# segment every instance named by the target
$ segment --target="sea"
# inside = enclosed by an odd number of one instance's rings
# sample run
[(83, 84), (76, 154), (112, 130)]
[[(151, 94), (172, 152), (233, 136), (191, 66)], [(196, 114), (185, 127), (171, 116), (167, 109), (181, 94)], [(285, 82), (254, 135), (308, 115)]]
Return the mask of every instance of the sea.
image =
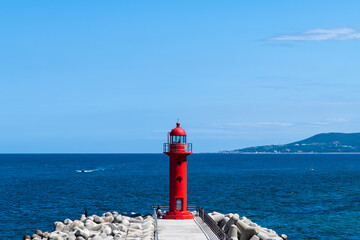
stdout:
[[(206, 212), (237, 213), (241, 216), (245, 216), (263, 227), (269, 228), (294, 240), (311, 239), (360, 239), (360, 154), (193, 154), (188, 157), (188, 205), (203, 207)], [(168, 205), (168, 185), (169, 166), (168, 157), (163, 154), (0, 154), (0, 239), (21, 239), (25, 235), (32, 235), (36, 230), (53, 231), (53, 222), (67, 219), (79, 219), (87, 208), (89, 215), (115, 211), (122, 213), (134, 212), (144, 214), (152, 213), (152, 206)]]

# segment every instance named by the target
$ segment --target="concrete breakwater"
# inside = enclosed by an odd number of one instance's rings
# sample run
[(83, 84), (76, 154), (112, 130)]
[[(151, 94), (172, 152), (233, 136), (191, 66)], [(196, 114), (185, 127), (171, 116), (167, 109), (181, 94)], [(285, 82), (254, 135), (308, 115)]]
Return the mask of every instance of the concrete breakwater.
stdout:
[(262, 227), (253, 222), (249, 219), (245, 217), (240, 218), (238, 214), (234, 214), (230, 213), (225, 215), (217, 212), (214, 212), (209, 214), (209, 215), (228, 236), (233, 240), (285, 240), (288, 238), (284, 233), (280, 236), (273, 230)]
[(79, 220), (74, 220), (66, 219), (62, 222), (54, 222), (54, 231), (50, 232), (43, 232), (38, 230), (31, 236), (27, 235), (23, 239), (30, 239), (39, 240), (43, 239), (58, 240), (108, 240), (112, 239), (119, 240), (133, 240), (137, 239), (148, 240), (154, 240), (155, 224), (155, 220), (151, 215), (143, 216), (132, 216), (122, 215), (116, 212), (107, 212), (101, 216), (94, 215), (87, 217), (83, 214)]
[[(55, 240), (135, 240), (139, 239), (144, 240), (155, 240), (155, 219), (150, 215), (143, 216), (135, 214), (130, 215), (124, 214), (120, 214), (116, 212), (107, 212), (100, 216), (94, 215), (87, 217), (83, 214), (79, 220), (74, 220), (66, 219), (62, 222), (54, 222), (54, 231), (50, 232), (43, 232), (38, 230), (31, 236), (27, 235), (22, 239), (44, 240), (42, 239)], [(233, 240), (286, 240), (288, 236), (284, 235), (279, 236), (275, 231), (260, 226), (245, 217), (241, 217), (237, 214), (223, 214), (216, 212), (208, 214), (226, 234)], [(185, 226), (179, 225), (179, 230), (181, 236), (183, 231), (187, 229), (181, 229)], [(198, 212), (191, 212), (195, 215), (198, 215)], [(181, 220), (176, 222), (182, 222)]]

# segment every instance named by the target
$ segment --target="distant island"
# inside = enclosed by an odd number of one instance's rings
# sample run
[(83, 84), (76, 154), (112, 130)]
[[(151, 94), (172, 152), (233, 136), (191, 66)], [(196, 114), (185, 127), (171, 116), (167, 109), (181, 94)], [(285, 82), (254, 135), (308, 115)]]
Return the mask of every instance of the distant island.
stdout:
[(282, 145), (273, 145), (257, 146), (234, 150), (230, 151), (222, 151), (222, 153), (360, 153), (360, 133), (322, 133), (313, 136), (304, 140)]

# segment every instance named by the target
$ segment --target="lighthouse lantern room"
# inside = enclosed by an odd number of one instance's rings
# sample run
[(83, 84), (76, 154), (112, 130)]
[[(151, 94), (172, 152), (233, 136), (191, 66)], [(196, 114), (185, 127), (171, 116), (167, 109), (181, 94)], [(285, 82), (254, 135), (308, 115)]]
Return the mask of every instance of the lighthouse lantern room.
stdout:
[(187, 156), (192, 154), (192, 144), (186, 142), (186, 134), (185, 130), (180, 127), (180, 123), (178, 121), (176, 124), (176, 128), (172, 129), (172, 131), (168, 133), (168, 142), (164, 144), (164, 153), (169, 156), (169, 211), (162, 217), (165, 219), (193, 219), (194, 217), (187, 209)]

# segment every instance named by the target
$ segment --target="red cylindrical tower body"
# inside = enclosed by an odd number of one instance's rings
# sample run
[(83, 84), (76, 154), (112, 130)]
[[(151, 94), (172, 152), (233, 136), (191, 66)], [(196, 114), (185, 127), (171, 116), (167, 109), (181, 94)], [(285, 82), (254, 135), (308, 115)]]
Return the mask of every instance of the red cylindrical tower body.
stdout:
[(163, 218), (168, 219), (193, 219), (194, 217), (187, 209), (187, 156), (192, 154), (192, 144), (186, 142), (186, 134), (185, 130), (180, 127), (180, 123), (177, 123), (177, 127), (173, 129), (168, 135), (168, 143), (164, 143), (164, 153), (169, 156), (169, 205), (170, 211), (166, 212)]

